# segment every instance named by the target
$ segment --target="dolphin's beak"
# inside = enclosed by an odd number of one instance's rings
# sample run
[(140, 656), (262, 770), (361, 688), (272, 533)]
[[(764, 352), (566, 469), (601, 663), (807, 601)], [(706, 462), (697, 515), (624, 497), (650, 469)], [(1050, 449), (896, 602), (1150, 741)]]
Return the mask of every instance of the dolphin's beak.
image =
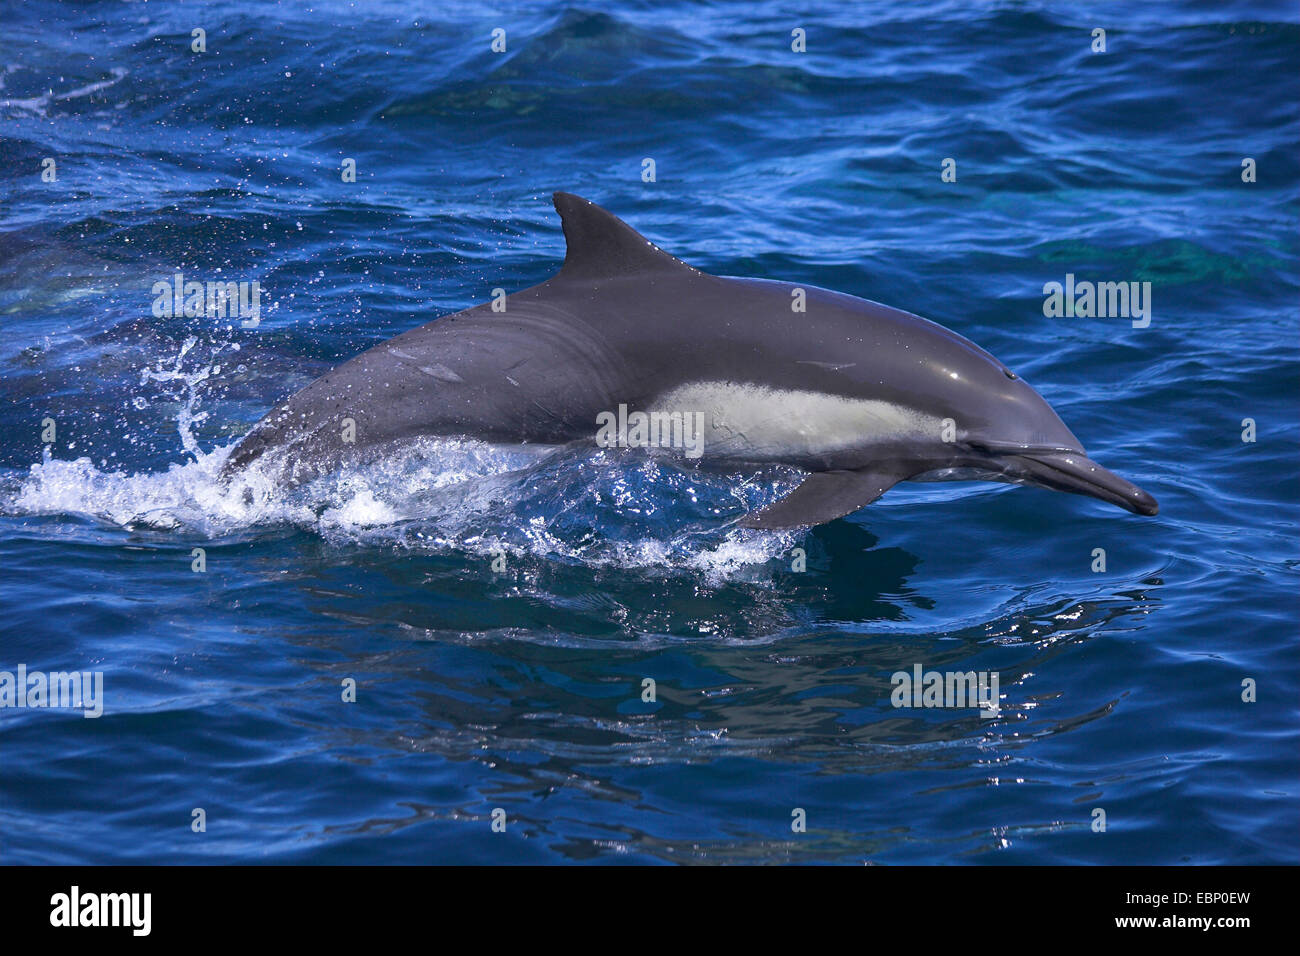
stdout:
[(1071, 452), (1010, 456), (1008, 474), (1018, 479), (1027, 480), (1033, 484), (1057, 490), (1090, 496), (1116, 505), (1136, 514), (1150, 516), (1158, 513), (1158, 504), (1152, 496), (1137, 486), (1104, 468), (1081, 453)]

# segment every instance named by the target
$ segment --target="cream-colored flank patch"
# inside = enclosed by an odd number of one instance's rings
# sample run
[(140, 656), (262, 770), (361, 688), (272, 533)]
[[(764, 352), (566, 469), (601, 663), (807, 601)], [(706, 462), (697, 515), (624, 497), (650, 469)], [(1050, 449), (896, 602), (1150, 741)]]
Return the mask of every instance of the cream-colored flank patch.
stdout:
[(751, 384), (724, 382), (696, 382), (678, 387), (656, 399), (650, 410), (668, 412), (704, 412), (705, 430), (704, 455), (726, 457), (738, 455), (774, 458), (816, 454), (913, 437), (939, 439), (941, 420), (909, 408), (882, 401), (851, 399), (820, 392), (774, 389)]

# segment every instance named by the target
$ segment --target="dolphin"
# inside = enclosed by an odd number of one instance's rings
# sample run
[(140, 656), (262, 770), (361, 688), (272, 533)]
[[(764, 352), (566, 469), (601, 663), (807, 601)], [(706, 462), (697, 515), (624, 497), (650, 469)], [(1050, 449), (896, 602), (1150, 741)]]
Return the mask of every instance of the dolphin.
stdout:
[(849, 295), (803, 284), (706, 274), (660, 249), (610, 212), (578, 196), (558, 191), (553, 198), (568, 246), (559, 274), (540, 284), (401, 333), (335, 368), (276, 406), (231, 450), (220, 472), (224, 481), (257, 462), (276, 480), (293, 485), (416, 436), (465, 437), (493, 442), (554, 445), (597, 438), (600, 425), (623, 408), (699, 426), (702, 452), (711, 461), (790, 464), (810, 473), (789, 495), (740, 519), (743, 527), (773, 529), (813, 526), (856, 512), (903, 480), (996, 480), (1083, 494), (1142, 515), (1155, 515), (1159, 506), (1151, 495), (1088, 458), (1081, 443), (1040, 395), (1005, 364), (960, 335), (922, 317)]

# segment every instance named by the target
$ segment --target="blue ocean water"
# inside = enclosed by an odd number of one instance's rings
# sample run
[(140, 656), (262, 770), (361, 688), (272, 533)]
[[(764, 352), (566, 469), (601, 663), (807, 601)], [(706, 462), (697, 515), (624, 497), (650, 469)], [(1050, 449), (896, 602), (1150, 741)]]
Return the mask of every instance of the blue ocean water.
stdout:
[[(0, 862), (434, 862), (1300, 863), (1297, 622), (1300, 14), (1294, 4), (911, 3), (512, 4), (240, 3), (7, 4), (0, 54), (0, 671), (102, 671), (105, 713), (0, 708)], [(1145, 520), (1086, 498), (993, 484), (904, 485), (860, 513), (802, 534), (737, 531), (727, 521), (794, 485), (790, 469), (716, 475), (661, 457), (429, 441), (394, 459), (252, 503), (226, 500), (211, 479), (224, 451), (274, 403), (339, 362), (401, 331), (553, 275), (564, 253), (551, 191), (584, 194), (700, 269), (823, 285), (916, 312), (966, 335), (1014, 367), (1047, 398), (1097, 459), (1155, 494), (1162, 513)], [(153, 287), (175, 274), (261, 283), (261, 324), (155, 316)], [(891, 674), (914, 667), (1000, 673), (1001, 713), (891, 707)], [(1152, 283), (1151, 320), (1044, 316), (1042, 288), (1065, 278)]]

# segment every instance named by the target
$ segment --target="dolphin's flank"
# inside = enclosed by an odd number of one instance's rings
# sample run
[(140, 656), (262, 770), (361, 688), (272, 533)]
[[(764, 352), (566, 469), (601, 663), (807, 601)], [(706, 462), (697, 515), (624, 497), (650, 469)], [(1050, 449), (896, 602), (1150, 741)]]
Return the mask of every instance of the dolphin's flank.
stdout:
[(705, 458), (733, 462), (787, 462), (812, 473), (793, 493), (740, 521), (749, 528), (783, 528), (819, 524), (856, 511), (904, 480), (982, 479), (1020, 483), (1086, 495), (1147, 516), (1158, 512), (1153, 496), (1088, 459), (1078, 440), (1039, 394), (999, 361), (968, 340), (924, 318), (852, 296), (803, 285), (705, 274), (659, 249), (611, 213), (570, 193), (553, 195), (568, 245), (564, 263), (556, 277), (506, 297), (504, 312), (484, 304), (410, 330), (342, 364), (273, 408), (231, 452), (221, 472), (226, 480), (255, 463), (275, 479), (294, 485), (400, 440), (426, 435), (550, 445), (597, 438), (597, 421), (622, 407), (703, 424), (700, 446)]

